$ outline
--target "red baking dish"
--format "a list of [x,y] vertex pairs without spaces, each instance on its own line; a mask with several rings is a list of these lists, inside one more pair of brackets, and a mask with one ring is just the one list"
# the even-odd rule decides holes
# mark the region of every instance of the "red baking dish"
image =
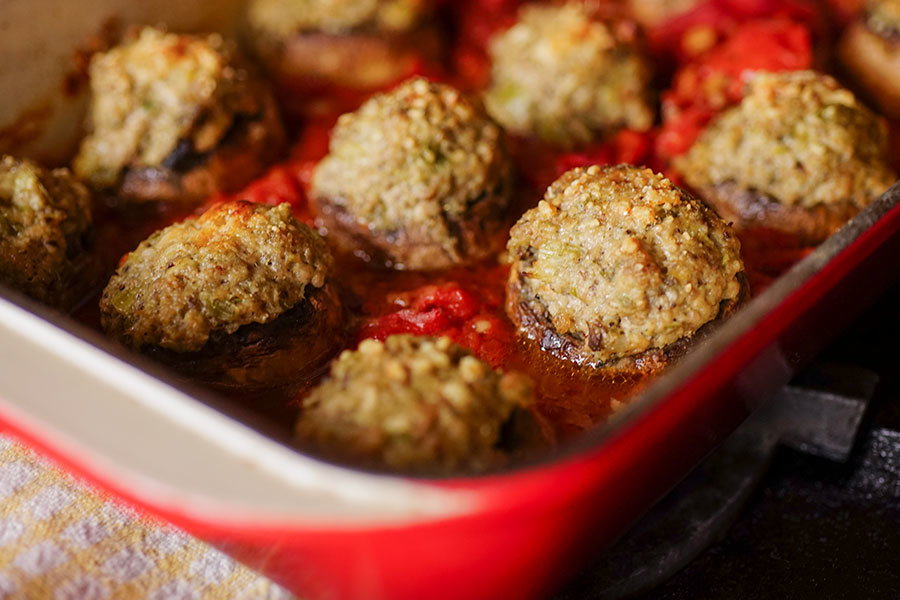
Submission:
[[[202,538],[304,597],[317,599],[534,598],[545,596],[594,551],[610,543],[842,328],[894,278],[900,247],[900,187],[895,186],[777,281],[607,423],[533,460],[501,472],[471,478],[411,479],[343,468],[296,452],[227,404],[203,391],[186,388],[157,366],[122,351],[95,332],[5,290],[0,290],[0,421],[4,429],[105,490]],[[8,68],[17,61],[53,73],[52,63],[116,3],[102,1],[66,21],[55,13],[68,3],[13,1],[6,18],[16,33],[3,42],[8,59],[0,79],[6,90],[17,75]],[[64,148],[69,131],[60,125],[75,107],[54,104],[47,134],[31,148]],[[147,21],[177,3],[158,1],[119,7],[126,20]],[[201,9],[181,7],[166,18],[174,26],[213,26]],[[61,29],[59,37],[38,53],[27,41],[37,35],[33,21]],[[4,100],[0,107],[12,114],[39,92],[30,89],[31,97]],[[224,3],[215,23],[229,23],[236,4]]]

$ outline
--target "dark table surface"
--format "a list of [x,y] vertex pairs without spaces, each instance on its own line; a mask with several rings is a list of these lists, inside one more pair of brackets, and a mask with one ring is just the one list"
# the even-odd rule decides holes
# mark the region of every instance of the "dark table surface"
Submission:
[[825,352],[822,358],[872,368],[882,378],[853,456],[845,465],[787,450],[780,450],[762,485],[724,540],[710,548],[687,568],[646,597],[656,599],[715,598],[900,598],[900,348],[900,286],[896,285]]
[[[900,349],[900,284],[895,285],[846,332],[823,353],[821,361],[862,366],[877,372],[881,379],[851,457],[844,464],[786,449],[779,449],[765,476],[734,524],[728,528],[722,540],[708,548],[686,568],[644,596],[647,600],[713,598],[900,598]],[[599,598],[595,589],[578,577],[563,595],[568,598]]]

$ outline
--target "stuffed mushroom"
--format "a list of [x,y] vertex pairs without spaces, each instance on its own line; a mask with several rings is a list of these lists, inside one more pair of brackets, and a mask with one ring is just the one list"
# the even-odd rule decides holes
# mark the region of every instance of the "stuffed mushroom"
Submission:
[[324,240],[313,230],[295,219],[288,204],[272,207],[235,200],[215,206],[202,215],[172,225],[150,236],[123,260],[102,294],[100,305],[103,330],[128,347],[143,352],[200,381],[225,390],[244,391],[292,385],[302,381],[322,365],[342,341],[342,307],[331,280],[333,260]]
[[330,375],[304,399],[296,431],[298,444],[302,447],[341,460],[378,468],[411,473],[444,473],[481,471],[505,465],[509,457],[503,446],[505,430],[518,412],[526,411],[534,401],[530,379],[516,373],[499,373],[448,338],[429,338],[395,334],[384,341],[364,340],[356,351],[345,351],[332,365]]
[[410,73],[422,55],[434,54],[438,45],[435,30],[428,25],[430,2],[418,0],[253,0],[249,3],[247,14],[253,45],[259,55],[277,79],[290,85],[300,83],[309,88],[335,86],[370,89],[395,81]]
[[91,264],[95,263],[89,250],[92,242],[92,210],[90,193],[84,185],[75,180],[67,169],[47,170],[28,160],[4,156],[0,158],[0,282],[17,289],[38,300],[56,307],[69,308],[86,293],[92,282],[89,273]]
[[494,38],[489,47],[492,62],[491,83],[485,94],[485,104],[490,114],[511,132],[564,147],[572,147],[588,144],[617,129],[647,130],[654,122],[654,111],[648,94],[652,75],[650,59],[642,51],[636,26],[631,22],[602,20],[590,3],[569,2],[562,5],[528,5],[521,10],[517,24]]
[[884,113],[894,118],[900,117],[900,0],[870,0],[865,3],[864,12],[858,20],[847,27],[838,47],[838,53],[841,60],[858,83]]
[[271,91],[242,60],[232,45],[217,34],[202,36],[175,34],[147,27],[122,44],[92,58],[89,72],[91,96],[87,134],[73,162],[73,170],[94,188],[114,193],[123,202],[192,203],[213,193],[234,191],[249,182],[281,153],[285,135]]
[[332,134],[328,155],[318,164],[311,185],[311,202],[322,224],[342,248],[363,254],[374,262],[405,269],[439,269],[483,259],[499,248],[511,191],[511,166],[501,129],[485,114],[480,106],[449,86],[418,78],[407,81],[391,92],[375,96],[355,112],[341,116]]
[[626,4],[631,15],[639,22],[646,27],[652,27],[660,25],[676,17],[686,14],[702,4],[702,0],[626,0]]
[[884,123],[830,76],[807,71],[776,73],[759,73],[749,81],[746,93],[740,104],[724,112],[707,127],[683,159],[677,163],[687,183],[739,229],[762,227],[790,233],[803,243],[815,244],[822,241],[888,188],[897,178],[887,162],[887,136]]
[[734,311],[746,297],[747,288],[738,239],[710,207],[649,169],[622,165],[611,167],[580,168],[567,172],[551,185],[537,207],[525,213],[511,230],[508,248],[512,261],[507,290],[507,313],[523,335],[537,342],[543,350],[575,363],[595,367],[616,375],[656,371],[681,355],[697,339]]

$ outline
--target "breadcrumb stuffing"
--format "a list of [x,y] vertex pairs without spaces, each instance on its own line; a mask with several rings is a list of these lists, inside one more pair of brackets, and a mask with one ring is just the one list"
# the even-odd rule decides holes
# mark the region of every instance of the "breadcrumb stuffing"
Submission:
[[31,161],[2,156],[0,160],[0,280],[41,301],[56,304],[73,274],[73,263],[84,250],[82,237],[92,225],[91,197],[86,187],[73,178],[68,169],[47,170]]
[[308,285],[322,289],[333,267],[333,259],[324,240],[311,228],[295,219],[288,204],[271,207],[242,201],[219,204],[199,217],[177,223],[153,234],[126,257],[104,290],[100,304],[103,328],[127,345],[136,349],[153,345],[180,352],[201,350],[213,331],[234,332],[244,324],[269,322],[296,305],[306,297]]
[[724,184],[731,184],[764,195],[784,205],[806,207],[821,205],[849,204],[862,208],[881,194],[897,179],[887,162],[887,135],[884,123],[831,77],[811,71],[777,73],[759,73],[749,81],[746,94],[740,105],[727,110],[709,125],[685,157],[677,165],[690,185],[698,190]]
[[339,34],[364,28],[385,32],[404,31],[413,28],[427,11],[428,3],[423,0],[253,0],[248,7],[248,20],[253,27],[279,37],[284,37],[295,33],[317,31],[333,34]]
[[199,36],[169,33],[152,27],[145,27],[132,39],[93,57],[90,66],[91,105],[89,109],[89,132],[72,163],[76,174],[98,190],[114,187],[127,167],[160,167],[183,140],[190,142],[192,151],[199,154],[212,150],[225,136],[238,114],[254,115],[262,109],[261,102],[249,85],[249,74],[236,64],[234,49],[218,34]]
[[638,46],[636,25],[626,22],[609,22],[601,20],[588,2],[569,2],[562,5],[528,5],[521,9],[517,24],[494,38],[489,49],[493,63],[491,84],[484,97],[489,113],[508,129],[519,134],[537,137],[547,142],[569,147],[586,144],[613,130],[624,127],[639,130],[647,130],[654,121],[654,111],[649,100],[649,90],[652,74],[649,60]]
[[495,372],[489,366],[446,338],[429,338],[395,334],[383,342],[369,339],[362,342],[357,351],[346,351],[333,363],[328,378],[304,400],[296,434],[301,446],[341,459],[402,472],[441,472],[478,471],[502,465],[507,458],[498,446],[502,428],[516,408],[528,408],[533,402],[532,383],[521,374]]
[[552,184],[538,207],[525,213],[512,229],[507,249],[515,258],[510,281],[518,290],[516,301],[527,305],[534,314],[545,316],[556,333],[577,342],[593,364],[601,364],[656,348],[661,348],[688,337],[719,315],[721,304],[736,301],[741,291],[740,276],[743,271],[739,242],[725,222],[703,203],[650,169],[622,165],[613,167],[592,166],[569,171]]
[[312,196],[351,216],[375,243],[382,245],[387,253],[410,268],[430,268],[434,266],[404,259],[402,249],[392,249],[391,241],[402,237],[410,244],[440,247],[444,266],[482,257],[488,249],[485,243],[470,245],[461,243],[462,234],[457,231],[477,204],[491,204],[494,212],[502,212],[508,201],[511,165],[499,127],[486,115],[481,107],[450,86],[415,77],[388,93],[376,95],[355,112],[342,115],[332,133],[328,154],[319,164],[312,180]]

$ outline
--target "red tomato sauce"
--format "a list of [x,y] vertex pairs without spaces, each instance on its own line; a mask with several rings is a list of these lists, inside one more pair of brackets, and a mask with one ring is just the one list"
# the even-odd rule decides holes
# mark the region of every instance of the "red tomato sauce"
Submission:
[[395,333],[448,336],[496,368],[528,372],[535,383],[538,400],[536,408],[540,416],[561,434],[582,430],[604,420],[615,406],[633,393],[637,386],[647,382],[636,378],[610,378],[602,376],[592,369],[573,366],[544,353],[532,342],[517,339],[515,328],[504,312],[505,288],[508,272],[507,266],[488,262],[472,267],[453,269],[439,273],[391,272],[374,270],[358,265],[345,267],[346,281],[351,287],[351,296],[360,303],[352,308],[357,316],[356,342],[368,338],[383,339]]

